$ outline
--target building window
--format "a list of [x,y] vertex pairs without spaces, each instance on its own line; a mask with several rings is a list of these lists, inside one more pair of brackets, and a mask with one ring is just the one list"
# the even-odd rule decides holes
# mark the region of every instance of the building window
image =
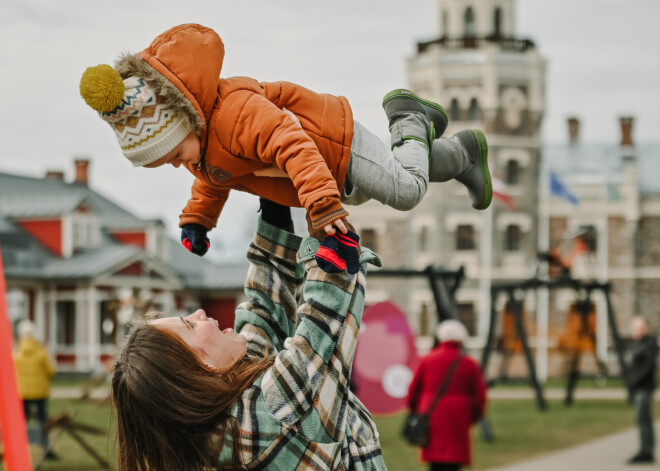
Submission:
[[75,332],[76,328],[75,303],[74,301],[56,301],[56,336],[57,344],[69,346],[75,344]]
[[515,225],[510,225],[506,227],[505,236],[505,245],[504,247],[505,251],[513,252],[514,251],[519,251],[521,247],[521,231],[519,226]]
[[427,336],[431,335],[430,309],[427,303],[422,303],[420,307],[419,322],[419,336]]
[[520,166],[517,160],[509,160],[506,165],[506,180],[507,185],[518,185],[520,181]]
[[474,229],[472,225],[458,225],[456,229],[456,250],[466,251],[475,249],[475,244]]
[[579,227],[579,233],[583,243],[586,250],[592,253],[596,253],[598,249],[598,234],[595,226],[591,225],[583,225]]
[[464,36],[467,38],[474,38],[476,35],[475,21],[473,9],[470,7],[468,7],[465,12],[465,23]]
[[431,232],[429,226],[421,226],[417,235],[418,241],[417,245],[418,251],[423,252],[428,252],[431,248]]
[[476,98],[472,98],[470,102],[469,113],[469,120],[474,121],[480,121],[481,119],[481,114],[477,99]]
[[370,228],[366,228],[361,230],[360,235],[360,245],[368,248],[375,252],[378,252],[378,240],[377,234],[375,229]]
[[455,98],[451,100],[450,109],[451,120],[454,121],[459,121],[460,119],[460,110],[458,100]]
[[493,35],[496,39],[497,38],[501,37],[501,14],[502,12],[500,7],[496,7],[494,11],[494,22]]
[[463,303],[457,303],[458,320],[465,325],[467,331],[470,336],[476,336],[476,315],[474,305],[474,303],[468,302]]

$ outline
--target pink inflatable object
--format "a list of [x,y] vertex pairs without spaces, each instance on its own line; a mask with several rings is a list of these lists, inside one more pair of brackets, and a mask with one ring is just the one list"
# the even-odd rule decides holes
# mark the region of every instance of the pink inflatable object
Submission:
[[355,356],[351,381],[353,391],[372,414],[393,414],[405,409],[407,392],[418,357],[414,342],[415,338],[411,330],[404,312],[391,302],[383,302],[368,307],[364,313]]

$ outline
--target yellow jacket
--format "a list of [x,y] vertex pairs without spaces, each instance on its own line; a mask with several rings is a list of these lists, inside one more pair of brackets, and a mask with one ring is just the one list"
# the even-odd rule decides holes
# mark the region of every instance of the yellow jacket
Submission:
[[27,337],[19,341],[17,350],[14,354],[14,359],[16,367],[19,389],[22,399],[27,400],[35,400],[48,398],[50,394],[50,384],[52,379],[55,375],[56,371],[45,348],[35,338]]

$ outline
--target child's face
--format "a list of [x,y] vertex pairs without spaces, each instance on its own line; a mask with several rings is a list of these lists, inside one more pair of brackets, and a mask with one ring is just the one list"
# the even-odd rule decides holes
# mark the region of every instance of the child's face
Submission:
[[195,165],[200,162],[201,158],[200,150],[201,150],[199,137],[195,131],[191,131],[178,145],[167,154],[154,162],[144,166],[147,168],[155,168],[166,164],[170,164],[176,168],[185,163]]

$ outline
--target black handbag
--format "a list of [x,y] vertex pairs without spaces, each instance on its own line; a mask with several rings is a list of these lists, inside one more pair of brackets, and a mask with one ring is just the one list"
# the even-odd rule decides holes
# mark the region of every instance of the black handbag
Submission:
[[441,383],[431,404],[425,413],[421,413],[413,411],[406,417],[403,428],[402,434],[408,443],[415,446],[424,447],[428,444],[429,436],[429,423],[434,410],[442,397],[445,393],[459,364],[462,359],[463,355],[459,354],[450,365]]

